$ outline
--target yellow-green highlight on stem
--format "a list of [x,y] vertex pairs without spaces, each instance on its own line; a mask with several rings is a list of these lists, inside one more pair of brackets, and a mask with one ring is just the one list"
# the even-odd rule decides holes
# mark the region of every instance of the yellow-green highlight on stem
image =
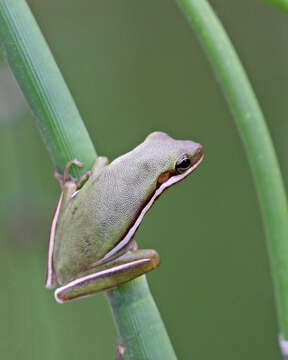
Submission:
[[[78,176],[84,173],[93,163],[96,157],[96,152],[70,93],[35,20],[25,0],[0,0],[0,45],[19,84],[33,112],[52,159],[58,170],[62,172],[67,162],[75,157],[85,164],[85,168],[75,171],[74,175]],[[177,360],[159,312],[147,284],[144,276],[110,292],[108,296],[120,337],[125,349],[123,360],[129,355],[129,359],[146,360]]]
[[277,7],[286,12],[288,12],[288,0],[265,0],[266,2],[271,4]]
[[271,267],[274,283],[276,303],[281,334],[288,340],[288,211],[285,191],[279,165],[268,129],[255,95],[245,72],[231,42],[218,18],[206,0],[177,0],[187,17],[205,50],[230,106],[239,131],[243,141],[250,164],[254,179],[262,212],[263,220],[267,236]]

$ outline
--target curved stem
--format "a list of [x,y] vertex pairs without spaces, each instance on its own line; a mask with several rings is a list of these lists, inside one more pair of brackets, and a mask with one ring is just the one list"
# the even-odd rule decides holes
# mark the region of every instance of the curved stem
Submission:
[[288,0],[264,0],[267,2],[277,7],[286,12],[288,12]]
[[275,295],[280,329],[286,339],[288,339],[288,222],[288,216],[286,196],[281,174],[272,141],[263,116],[252,88],[232,44],[219,20],[206,0],[178,0],[188,19],[192,25],[202,45],[206,52],[234,115],[235,120],[247,153],[254,179],[261,207],[268,243],[272,273],[274,281]]
[[[74,167],[74,175],[79,176],[87,171],[92,165],[96,157],[96,153],[74,102],[50,51],[25,0],[0,0],[0,44],[19,84],[34,114],[46,145],[54,162],[58,169],[62,174],[67,161],[76,158],[86,165],[82,169]],[[142,277],[109,292],[108,297],[120,331],[120,338],[124,342],[125,352],[123,358],[129,357],[137,360],[152,359],[176,359],[175,355],[167,334],[165,328],[144,277]]]

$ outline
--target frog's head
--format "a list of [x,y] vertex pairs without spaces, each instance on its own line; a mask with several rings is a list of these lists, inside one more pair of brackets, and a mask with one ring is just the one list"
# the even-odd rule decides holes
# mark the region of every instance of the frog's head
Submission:
[[155,172],[157,179],[157,187],[161,187],[163,190],[180,181],[192,173],[200,163],[202,160],[204,155],[203,150],[201,145],[195,142],[188,140],[175,140],[165,133],[156,131],[150,134],[144,141],[143,145],[146,149],[145,156],[149,161],[151,171]]

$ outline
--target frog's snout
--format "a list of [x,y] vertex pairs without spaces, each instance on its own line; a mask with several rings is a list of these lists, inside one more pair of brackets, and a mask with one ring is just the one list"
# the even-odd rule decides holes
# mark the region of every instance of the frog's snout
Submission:
[[204,156],[204,152],[203,148],[201,144],[198,144],[197,150],[195,152],[191,158],[191,166],[192,166],[198,163],[202,160]]

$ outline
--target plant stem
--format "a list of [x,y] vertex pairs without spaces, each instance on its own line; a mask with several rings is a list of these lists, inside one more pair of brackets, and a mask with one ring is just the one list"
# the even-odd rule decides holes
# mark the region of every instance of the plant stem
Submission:
[[[114,317],[119,333],[121,344],[124,344],[125,350],[123,359],[166,359],[170,360],[177,358],[172,347],[167,333],[162,331],[162,322],[160,313],[150,310],[156,307],[154,301],[150,294],[148,284],[145,276],[141,276],[135,280],[126,284],[116,289],[107,292],[107,296],[114,314]],[[151,339],[148,335],[151,331],[154,335]],[[142,343],[149,339],[149,344]],[[164,347],[165,352],[162,351]]]
[[206,52],[234,115],[236,123],[244,144],[250,164],[258,194],[268,241],[268,245],[270,257],[280,329],[285,338],[288,340],[288,217],[286,195],[277,159],[268,129],[254,93],[245,72],[233,47],[223,27],[210,6],[206,0],[177,0],[192,25],[202,45]]
[[285,11],[286,12],[288,12],[288,0],[264,0],[267,2]]
[[[91,167],[96,157],[96,153],[75,104],[49,49],[25,0],[0,0],[0,44],[15,76],[34,114],[49,152],[58,170],[62,172],[67,162],[75,157],[86,165],[84,169],[74,169],[75,176],[79,176]],[[126,350],[123,359],[127,356],[139,360],[149,359],[158,360],[163,359],[172,360],[176,358],[164,326],[145,279],[144,275],[141,279],[137,279],[114,290],[109,292],[108,297],[117,323],[120,331],[120,337]]]
[[29,8],[24,0],[0,0],[0,44],[4,51],[5,56],[26,99],[34,115],[44,140],[55,166],[62,173],[67,162],[76,157],[86,165],[81,171],[75,166],[73,170],[75,176],[85,172],[92,166],[96,156],[95,150],[82,120],[64,80]]

